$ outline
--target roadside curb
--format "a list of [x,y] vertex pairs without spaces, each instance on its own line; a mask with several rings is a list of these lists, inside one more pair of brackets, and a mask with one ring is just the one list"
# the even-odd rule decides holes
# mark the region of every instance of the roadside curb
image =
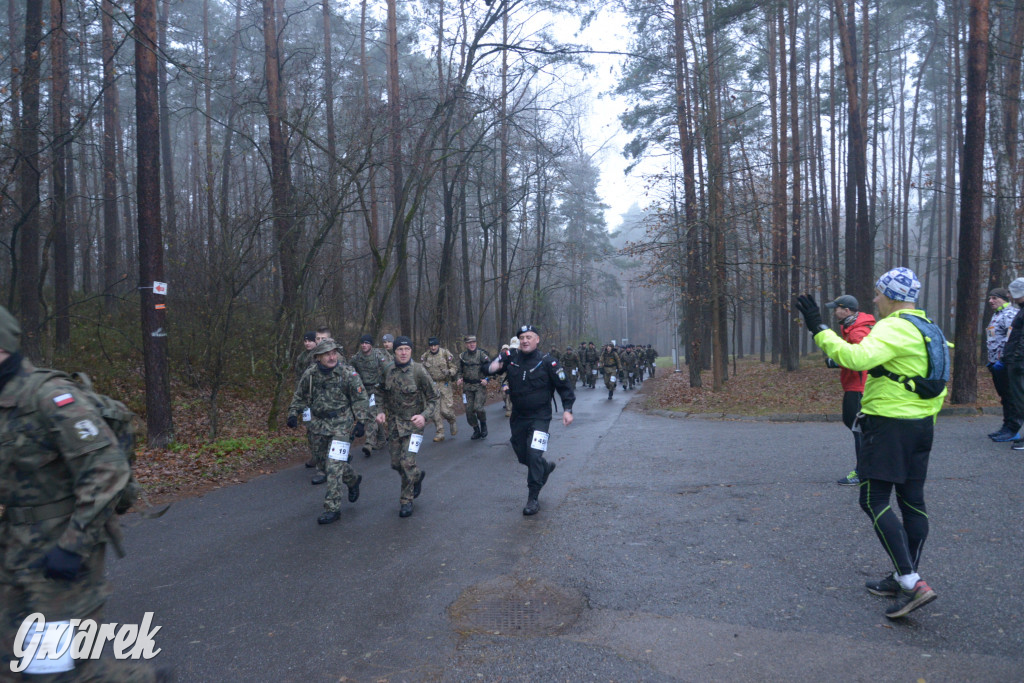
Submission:
[[[825,414],[783,413],[757,416],[723,413],[694,413],[657,409],[643,410],[650,415],[676,419],[727,420],[732,421],[769,422],[842,422],[842,415],[837,413]],[[1001,408],[995,407],[984,407],[980,409],[972,406],[953,406],[943,408],[939,413],[939,417],[978,417],[982,415],[1001,415]]]

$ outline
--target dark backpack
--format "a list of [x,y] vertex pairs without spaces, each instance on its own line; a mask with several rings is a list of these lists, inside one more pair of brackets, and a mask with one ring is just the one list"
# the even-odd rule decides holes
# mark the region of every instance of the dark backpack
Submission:
[[939,326],[923,317],[907,314],[899,317],[912,323],[922,335],[925,343],[928,361],[927,375],[910,377],[898,375],[880,365],[868,371],[872,377],[887,377],[892,380],[903,384],[904,388],[915,393],[923,399],[935,398],[941,394],[950,378],[950,367],[949,344]]
[[76,384],[78,389],[86,400],[90,401],[116,436],[120,450],[124,455],[132,469],[132,473],[115,506],[116,513],[123,514],[133,506],[143,491],[134,474],[135,449],[139,417],[122,402],[105,395],[95,392],[90,378],[84,373],[67,373],[57,370],[39,368],[34,371],[25,389],[27,395],[34,395],[46,381],[57,378],[66,379]]

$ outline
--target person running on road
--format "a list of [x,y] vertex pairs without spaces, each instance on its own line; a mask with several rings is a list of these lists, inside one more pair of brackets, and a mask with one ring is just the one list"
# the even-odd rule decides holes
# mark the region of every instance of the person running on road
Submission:
[[[936,594],[918,573],[923,545],[928,535],[929,521],[923,495],[936,418],[947,392],[945,387],[928,399],[915,392],[920,388],[913,378],[921,379],[929,374],[929,353],[927,339],[909,319],[910,315],[928,320],[915,304],[922,286],[911,269],[899,267],[887,272],[876,282],[874,301],[882,318],[858,344],[849,344],[822,323],[819,307],[809,294],[799,296],[796,303],[816,344],[840,365],[853,370],[870,370],[865,386],[861,410],[854,428],[862,430],[863,438],[856,468],[861,481],[859,504],[872,521],[874,529],[896,572],[878,581],[867,582],[866,589],[874,595],[900,597],[884,614],[891,619],[900,618],[936,599]],[[902,521],[891,507],[891,496],[895,488]]]
[[560,394],[563,409],[562,422],[565,427],[573,423],[572,407],[575,401],[575,396],[565,372],[557,360],[539,350],[540,334],[533,325],[523,325],[519,330],[520,349],[507,350],[481,369],[491,376],[505,372],[512,403],[512,414],[510,420],[511,444],[519,462],[527,467],[528,500],[522,512],[527,516],[536,514],[539,510],[538,494],[557,464],[544,458],[548,445],[549,427],[552,416],[552,400],[555,390]]
[[[841,337],[849,343],[856,344],[868,334],[875,323],[875,318],[871,314],[860,312],[857,299],[851,295],[843,295],[824,306],[828,309],[834,309],[834,315],[840,323]],[[826,358],[826,365],[831,368],[839,368],[841,385],[844,391],[842,407],[842,419],[847,428],[853,430],[854,422],[861,406],[861,400],[865,383],[866,372],[851,370],[841,366],[830,358]],[[857,486],[860,482],[855,468],[846,476],[838,480],[839,485]],[[859,454],[861,446],[861,431],[852,431],[855,444],[855,454]]]

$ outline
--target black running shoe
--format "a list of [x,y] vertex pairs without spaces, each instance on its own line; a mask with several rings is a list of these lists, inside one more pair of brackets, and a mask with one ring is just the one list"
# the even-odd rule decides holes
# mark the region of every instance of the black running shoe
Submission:
[[891,573],[881,580],[873,581],[869,581],[864,584],[869,593],[879,596],[888,597],[893,597],[899,594],[901,588],[899,583]]
[[911,591],[903,590],[901,598],[886,610],[885,616],[890,619],[902,618],[914,610],[927,604],[935,600],[937,597],[936,593],[923,580],[919,580]]

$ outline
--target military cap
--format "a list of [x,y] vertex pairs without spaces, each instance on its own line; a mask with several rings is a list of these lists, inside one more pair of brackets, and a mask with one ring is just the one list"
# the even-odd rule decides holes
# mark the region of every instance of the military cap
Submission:
[[332,339],[328,338],[323,340],[317,345],[313,351],[313,356],[319,356],[336,349],[343,354],[344,352],[343,346]]
[[372,345],[374,341],[373,336],[368,334],[363,334],[360,338],[360,343],[367,343]]
[[389,334],[385,334],[382,338],[383,343],[384,342],[394,342],[394,338],[393,336]]
[[465,335],[464,338],[464,342],[468,343],[471,342],[476,342],[478,338],[474,335]]
[[528,332],[532,332],[540,336],[540,332],[535,326],[531,325],[521,325],[517,333],[517,336]]
[[313,331],[308,331],[304,333],[303,338],[304,341],[316,341],[316,333]]
[[436,337],[430,337],[428,340],[428,345],[431,346],[440,345],[440,340]]
[[12,354],[18,352],[20,348],[21,330],[19,322],[14,317],[5,307],[0,306],[0,349]]
[[402,346],[407,346],[412,348],[412,343],[410,338],[406,336],[400,336],[395,339],[394,348],[396,349]]

